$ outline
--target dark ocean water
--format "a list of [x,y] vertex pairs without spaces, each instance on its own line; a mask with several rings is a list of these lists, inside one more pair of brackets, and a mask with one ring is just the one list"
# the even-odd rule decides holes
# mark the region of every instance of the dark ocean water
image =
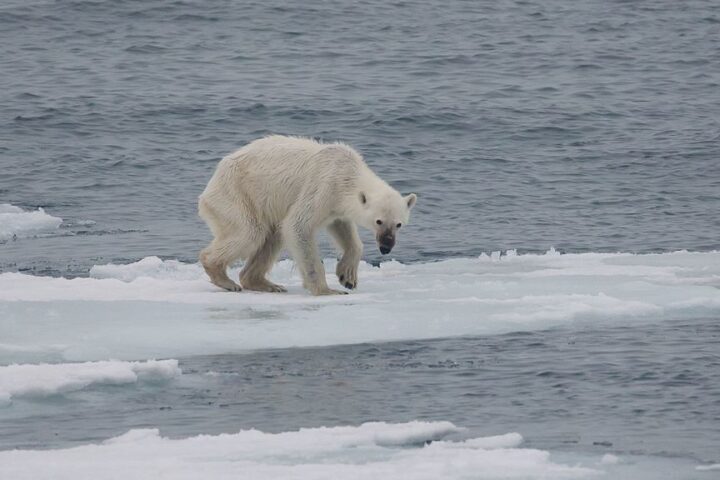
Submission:
[[[355,145],[376,172],[403,193],[417,192],[418,204],[392,255],[401,262],[421,262],[515,248],[521,253],[548,250],[653,252],[720,249],[720,1],[336,1],[97,1],[15,2],[0,5],[0,202],[27,208],[42,207],[65,221],[56,234],[0,243],[0,272],[18,270],[40,275],[86,275],[93,264],[132,262],[152,254],[192,262],[211,236],[196,214],[196,200],[221,157],[257,137],[272,133],[303,135]],[[101,439],[138,427],[157,427],[173,437],[254,427],[275,432],[305,426],[419,419],[450,420],[486,435],[520,430],[532,447],[679,456],[705,462],[719,461],[718,320],[703,318],[679,324],[588,326],[490,337],[259,352],[255,354],[180,358],[183,376],[169,386],[104,387],[41,400],[20,401],[4,411],[0,448],[68,446]],[[365,259],[379,261],[375,248],[367,248]]]
[[[417,191],[421,200],[393,255],[401,261],[421,261],[509,248],[525,251],[651,251],[720,249],[720,4],[714,1],[506,1],[340,2],[120,1],[5,2],[0,12],[0,202],[45,209],[66,220],[61,238],[43,238],[1,245],[0,268],[55,274],[85,274],[91,264],[134,260],[152,254],[193,261],[210,236],[196,214],[196,201],[219,159],[250,140],[273,132],[347,141],[361,151],[375,171],[403,192]],[[369,248],[367,258],[377,260],[378,255]]]
[[299,349],[270,350],[246,355],[195,356],[179,360],[184,375],[170,385],[102,386],[57,397],[21,401],[3,413],[0,449],[64,447],[98,441],[125,433],[130,428],[159,428],[164,436],[175,437],[212,433],[231,433],[252,428],[276,433],[306,427],[345,425],[373,421],[449,420],[470,430],[469,435],[486,436],[520,430],[531,448],[581,451],[601,455],[606,452],[690,458],[696,462],[717,462],[720,442],[720,325],[713,319],[598,328],[589,325],[536,332],[521,332],[498,336]]

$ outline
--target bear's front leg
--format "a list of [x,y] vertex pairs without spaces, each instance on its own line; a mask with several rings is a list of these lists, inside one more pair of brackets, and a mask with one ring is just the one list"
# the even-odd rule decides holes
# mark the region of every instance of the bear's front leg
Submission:
[[330,289],[327,284],[324,267],[318,253],[318,250],[314,238],[314,229],[307,226],[307,222],[302,221],[302,219],[294,219],[290,218],[284,222],[282,231],[285,239],[285,243],[303,277],[303,286],[307,289],[314,295],[322,295],[345,294],[346,292]]
[[347,220],[338,219],[328,225],[328,231],[337,244],[343,252],[342,257],[338,263],[336,269],[336,274],[341,285],[349,289],[353,289],[357,287],[358,281],[358,268],[362,253],[363,246],[358,234],[355,224]]
[[358,277],[357,273],[359,264],[359,260],[348,259],[347,255],[344,255],[338,263],[336,269],[336,274],[341,285],[349,289],[355,289],[358,284]]

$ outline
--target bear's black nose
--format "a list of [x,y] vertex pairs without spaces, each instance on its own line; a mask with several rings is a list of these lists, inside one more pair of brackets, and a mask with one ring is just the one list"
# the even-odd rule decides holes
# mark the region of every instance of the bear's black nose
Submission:
[[377,239],[379,250],[384,255],[390,253],[395,244],[395,237],[391,230],[387,230],[380,234]]

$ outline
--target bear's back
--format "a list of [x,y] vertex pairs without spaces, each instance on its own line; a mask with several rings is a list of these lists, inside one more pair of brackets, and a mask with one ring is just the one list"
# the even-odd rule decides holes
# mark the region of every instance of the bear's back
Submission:
[[323,176],[339,170],[345,170],[349,167],[353,170],[357,170],[359,165],[364,165],[362,158],[353,148],[341,143],[322,143],[309,138],[277,135],[273,135],[253,141],[240,149],[224,158],[222,162],[226,166],[250,174],[261,175],[264,180],[268,180],[267,176],[283,178],[289,175],[295,177],[309,175],[319,175]]
[[314,191],[327,187],[344,194],[353,187],[360,172],[365,170],[362,158],[355,150],[346,145],[338,143],[324,144],[308,138],[273,135],[256,140],[227,156],[221,161],[206,191],[213,191],[229,199],[241,195],[246,202],[254,204],[257,211],[266,213],[274,220],[282,218],[284,214],[300,197],[303,191]]

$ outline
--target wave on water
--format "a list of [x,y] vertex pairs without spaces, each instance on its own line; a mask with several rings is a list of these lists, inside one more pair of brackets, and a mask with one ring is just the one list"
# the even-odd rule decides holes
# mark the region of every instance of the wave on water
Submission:
[[49,215],[41,207],[34,211],[28,211],[13,205],[7,204],[0,204],[0,242],[20,238],[25,238],[54,232],[61,224],[63,219]]
[[[200,266],[152,257],[127,265],[105,265],[93,267],[88,278],[53,278],[14,273],[0,273],[0,364],[22,361],[80,361],[114,359],[132,360],[204,354],[232,353],[259,349],[334,345],[494,334],[544,329],[582,322],[625,324],[717,316],[720,311],[720,252],[647,254],[559,254],[553,250],[543,255],[518,255],[514,251],[430,263],[406,264],[390,261],[377,267],[361,263],[359,289],[347,295],[314,298],[304,291],[292,261],[281,261],[270,274],[273,281],[289,286],[287,294],[223,291],[210,284]],[[334,260],[326,261],[327,272],[334,272]],[[328,284],[337,287],[337,279],[328,273]],[[21,319],[26,328],[15,328]]]

